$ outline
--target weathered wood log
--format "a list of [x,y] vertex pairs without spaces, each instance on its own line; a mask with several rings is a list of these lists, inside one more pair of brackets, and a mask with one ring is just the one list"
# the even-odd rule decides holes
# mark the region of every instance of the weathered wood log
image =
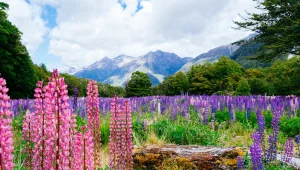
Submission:
[[195,170],[199,169],[206,170],[230,170],[236,168],[237,160],[237,156],[243,156],[248,148],[237,148],[239,147],[231,148],[221,148],[213,147],[193,146],[171,145],[158,146],[154,145],[148,145],[140,148],[135,148],[133,153],[134,165],[134,169],[144,170],[164,170],[168,169],[189,170]]

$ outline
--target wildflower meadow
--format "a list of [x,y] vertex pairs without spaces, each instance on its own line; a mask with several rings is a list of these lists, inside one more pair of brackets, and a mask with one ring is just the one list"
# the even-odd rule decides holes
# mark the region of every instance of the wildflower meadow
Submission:
[[299,108],[300,98],[293,96],[204,96],[206,95],[196,96],[183,95],[170,97],[162,96],[123,98],[100,98],[96,81],[89,81],[87,87],[87,96],[83,98],[78,97],[76,91],[72,97],[68,97],[67,84],[55,69],[47,84],[41,81],[37,82],[33,100],[10,100],[8,93],[9,89],[4,78],[0,78],[0,96],[1,102],[0,109],[1,113],[0,120],[1,124],[0,131],[0,164],[1,170],[20,169],[36,170],[41,169],[59,169],[63,170],[70,169],[78,170],[109,169],[137,169],[133,154],[136,147],[148,144],[163,144],[172,143],[178,145],[192,145],[230,147],[236,146],[249,148],[246,152],[236,157],[237,163],[233,168],[240,169],[252,169],[256,170],[278,168],[294,169],[298,167],[293,162],[299,155],[299,119]]

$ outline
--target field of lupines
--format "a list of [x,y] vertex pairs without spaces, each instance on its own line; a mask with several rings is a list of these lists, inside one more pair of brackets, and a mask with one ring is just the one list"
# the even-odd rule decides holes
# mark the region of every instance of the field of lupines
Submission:
[[58,72],[54,71],[48,84],[43,85],[43,82],[38,82],[35,91],[34,100],[10,100],[4,77],[0,79],[0,170],[21,169],[60,169],[64,170],[71,169],[135,169],[132,156],[133,146],[139,146],[147,144],[158,144],[171,143],[181,145],[197,145],[231,147],[236,146],[249,147],[249,153],[238,157],[236,169],[293,169],[293,159],[300,155],[299,151],[300,117],[299,106],[300,98],[295,96],[207,96],[203,95],[195,96],[182,95],[169,97],[165,96],[156,96],[136,98],[98,98],[98,87],[94,81],[89,81],[86,98],[78,98],[75,90],[75,96],[69,97],[66,85],[63,78],[58,76]]

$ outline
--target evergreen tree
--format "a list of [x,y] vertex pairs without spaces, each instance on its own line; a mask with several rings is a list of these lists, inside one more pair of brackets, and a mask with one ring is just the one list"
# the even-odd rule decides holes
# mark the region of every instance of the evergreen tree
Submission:
[[300,55],[300,36],[299,32],[300,24],[300,0],[256,0],[258,4],[256,8],[261,10],[261,13],[248,13],[248,17],[244,17],[244,21],[240,22],[233,22],[237,25],[237,29],[248,30],[255,32],[259,34],[254,38],[247,43],[258,42],[263,43],[260,54],[255,55],[259,58],[265,60],[270,60],[281,55],[289,54]]
[[147,96],[151,95],[151,88],[152,84],[150,79],[148,75],[144,73],[137,71],[133,73],[132,72],[131,80],[128,81],[125,88],[126,92],[126,96],[128,97],[137,96],[137,97],[142,96]]

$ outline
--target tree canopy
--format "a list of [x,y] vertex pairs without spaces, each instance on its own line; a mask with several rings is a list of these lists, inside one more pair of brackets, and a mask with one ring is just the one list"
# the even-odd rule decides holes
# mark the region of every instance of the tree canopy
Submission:
[[[251,94],[260,95],[288,95],[292,94],[296,95],[300,95],[300,57],[294,57],[286,61],[279,60],[275,61],[270,67],[262,68],[256,68],[244,69],[236,62],[222,56],[216,63],[207,63],[200,65],[192,66],[190,70],[186,74],[178,73],[172,76],[167,77],[161,84],[153,88],[153,95],[179,95],[183,93],[196,94],[205,94],[210,95],[214,94],[239,95],[247,95]],[[179,88],[182,87],[179,82],[185,82],[184,75],[186,76],[186,84],[184,83],[184,88]],[[179,74],[181,78],[176,80],[177,74]]]
[[247,13],[248,17],[243,17],[244,20],[240,22],[237,21],[233,22],[237,25],[237,29],[255,31],[258,35],[251,39],[248,43],[254,42],[263,43],[259,53],[256,54],[256,58],[264,60],[270,60],[279,56],[289,54],[300,55],[300,0],[255,0],[258,4],[256,8],[261,11],[258,13]]
[[137,71],[133,73],[132,74],[131,79],[128,81],[125,87],[126,91],[126,96],[129,97],[135,96],[138,97],[143,96],[147,96],[151,95],[151,88],[152,84],[150,79],[148,75],[142,72]]
[[7,18],[6,10],[10,7],[7,3],[0,2],[0,62],[0,70],[1,76],[6,77],[7,84],[10,89],[9,93],[12,98],[28,98],[32,96],[34,87],[37,80],[34,75],[34,71],[33,64],[28,53],[26,48],[21,42],[21,36],[22,34],[15,25],[12,24]]
[[250,95],[251,89],[249,84],[247,80],[248,79],[242,78],[241,79],[238,84],[236,91],[236,95]]

